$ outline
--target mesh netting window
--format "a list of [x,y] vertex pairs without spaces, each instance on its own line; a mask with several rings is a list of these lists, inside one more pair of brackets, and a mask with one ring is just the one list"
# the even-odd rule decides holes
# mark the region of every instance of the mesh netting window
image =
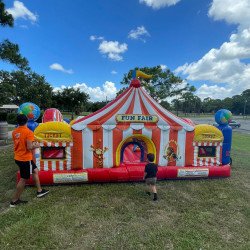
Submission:
[[42,159],[64,159],[66,154],[65,153],[65,148],[63,147],[42,147],[42,151],[41,153]]
[[198,157],[216,157],[216,146],[199,146],[198,149]]

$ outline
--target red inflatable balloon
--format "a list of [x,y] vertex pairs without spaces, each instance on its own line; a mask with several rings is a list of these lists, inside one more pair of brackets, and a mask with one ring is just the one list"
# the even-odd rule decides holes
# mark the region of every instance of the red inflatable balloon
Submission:
[[54,108],[49,108],[51,109],[48,109],[44,112],[42,120],[43,123],[51,121],[57,121],[61,122],[63,121],[63,117],[61,113],[58,109]]

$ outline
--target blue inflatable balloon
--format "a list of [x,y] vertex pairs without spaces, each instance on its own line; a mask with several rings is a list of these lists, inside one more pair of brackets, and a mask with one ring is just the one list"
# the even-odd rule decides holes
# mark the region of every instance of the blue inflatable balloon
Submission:
[[69,124],[70,123],[70,119],[66,118],[62,119],[67,123]]
[[232,113],[228,110],[224,109],[220,109],[222,110],[217,111],[215,115],[215,120],[219,125],[217,128],[222,131],[223,136],[224,138],[222,146],[222,165],[229,164],[231,160],[230,155],[232,140],[232,129],[228,124],[230,121],[232,117]]
[[229,123],[232,117],[232,115],[231,111],[224,109],[220,109],[222,110],[218,110],[215,115],[215,119],[216,123],[218,123],[220,125],[225,125]]
[[34,132],[34,131],[39,124],[36,122],[32,120],[28,120],[27,126],[30,130]]
[[27,103],[24,103],[19,107],[18,112],[19,114],[23,114],[26,115],[29,121],[34,121],[38,119],[40,115],[40,109],[36,104],[29,102],[25,102]]

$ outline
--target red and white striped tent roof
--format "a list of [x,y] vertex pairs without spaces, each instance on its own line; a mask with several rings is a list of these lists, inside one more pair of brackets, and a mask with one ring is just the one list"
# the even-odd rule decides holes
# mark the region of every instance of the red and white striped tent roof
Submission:
[[176,116],[170,112],[165,109],[158,103],[141,87],[131,85],[128,89],[127,89],[120,95],[114,100],[101,109],[95,112],[76,121],[72,126],[73,130],[80,131],[87,127],[92,128],[101,126],[105,129],[112,129],[118,126],[122,129],[126,129],[130,127],[137,130],[146,127],[151,127],[153,123],[132,123],[119,123],[116,119],[116,115],[121,114],[153,115],[158,117],[158,121],[153,125],[165,130],[174,127],[178,130],[182,128],[187,131],[194,131],[194,124],[190,120],[186,120]]

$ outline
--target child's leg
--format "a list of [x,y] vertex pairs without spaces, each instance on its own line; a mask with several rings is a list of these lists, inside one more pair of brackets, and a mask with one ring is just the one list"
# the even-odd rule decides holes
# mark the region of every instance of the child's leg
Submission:
[[156,185],[151,185],[151,189],[153,193],[157,193]]
[[151,189],[154,195],[154,196],[153,200],[156,201],[158,199],[157,194],[157,192],[156,185],[151,185]]
[[150,195],[150,190],[151,190],[149,182],[148,184],[148,179],[145,179],[145,185],[146,183],[145,191],[147,195]]
[[150,195],[150,189],[151,191],[150,186],[147,182],[146,180],[146,184],[145,191],[147,195]]
[[41,187],[39,178],[38,174],[38,170],[36,167],[33,171],[33,175],[32,173],[33,177],[33,179],[37,188],[37,191],[40,192],[42,191],[42,188]]
[[17,185],[16,190],[16,191],[13,198],[13,202],[18,201],[16,200],[20,199],[20,197],[24,190],[26,182],[26,180],[22,178],[21,177]]

